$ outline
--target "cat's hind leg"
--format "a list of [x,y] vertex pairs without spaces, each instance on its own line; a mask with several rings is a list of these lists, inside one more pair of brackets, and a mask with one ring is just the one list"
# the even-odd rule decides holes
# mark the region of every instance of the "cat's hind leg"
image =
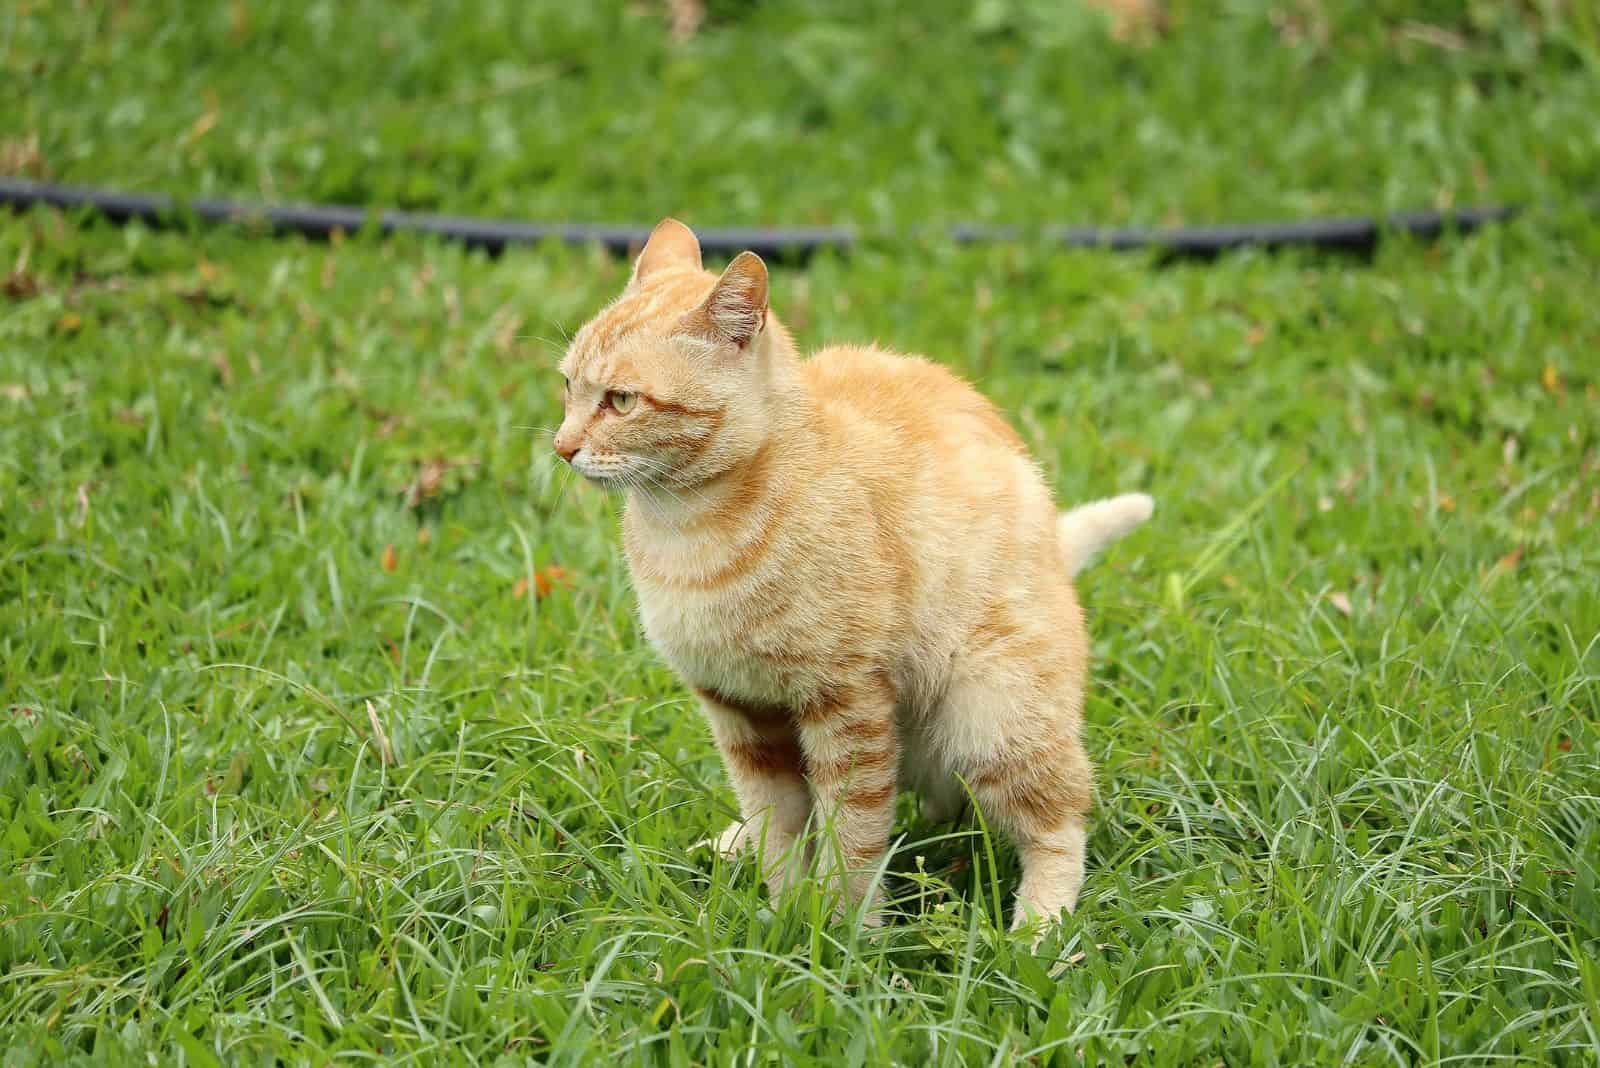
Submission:
[[1075,907],[1084,878],[1087,817],[1093,798],[1093,769],[1080,739],[1082,694],[1086,663],[1081,621],[1074,602],[1064,601],[1061,613],[1007,613],[997,607],[962,659],[939,716],[945,747],[957,772],[965,779],[987,822],[1004,830],[1019,849],[1023,872],[1016,898],[1013,928],[1037,919],[1054,920]]
[[1074,909],[1084,880],[1087,815],[1092,795],[1092,772],[1079,742],[1075,739],[1059,739],[1049,748],[1002,757],[987,767],[974,771],[973,792],[991,819],[1005,829],[1018,848],[1023,870],[1016,896],[1012,927],[1016,928],[1036,919],[1051,921]]

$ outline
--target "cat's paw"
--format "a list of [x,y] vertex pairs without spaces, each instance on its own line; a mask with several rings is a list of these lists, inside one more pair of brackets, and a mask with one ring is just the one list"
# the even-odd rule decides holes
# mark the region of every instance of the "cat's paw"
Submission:
[[720,834],[712,838],[704,839],[694,845],[695,850],[708,849],[726,858],[733,858],[748,849],[753,841],[749,824],[743,821],[736,820]]
[[1015,937],[1028,939],[1031,951],[1037,953],[1047,936],[1060,933],[1064,924],[1071,914],[1071,910],[1061,911],[1051,914],[1043,913],[1028,903],[1019,900],[1015,907],[1010,928],[1011,934]]

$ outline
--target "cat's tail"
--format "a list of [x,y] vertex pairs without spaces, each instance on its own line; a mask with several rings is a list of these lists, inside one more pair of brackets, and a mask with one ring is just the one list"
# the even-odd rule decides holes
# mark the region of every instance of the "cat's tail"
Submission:
[[1153,499],[1145,493],[1131,493],[1080,505],[1062,513],[1058,519],[1057,531],[1062,553],[1070,574],[1077,575],[1097,553],[1150,518],[1154,507]]

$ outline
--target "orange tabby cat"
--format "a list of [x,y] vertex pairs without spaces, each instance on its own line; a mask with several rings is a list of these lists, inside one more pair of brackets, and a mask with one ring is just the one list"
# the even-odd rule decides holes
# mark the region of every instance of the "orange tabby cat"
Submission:
[[821,862],[855,902],[874,890],[902,781],[918,789],[932,818],[953,818],[970,790],[988,818],[1014,838],[1024,865],[1014,922],[1073,909],[1081,883],[1093,771],[1079,738],[1089,643],[1070,577],[1098,550],[1151,515],[1151,498],[1135,493],[1060,513],[1022,441],[986,399],[941,366],[870,347],[830,347],[803,361],[768,305],[767,269],[754,253],[741,253],[719,277],[702,269],[699,245],[689,228],[669,218],[656,227],[623,294],[577,333],[561,365],[569,386],[555,450],[588,480],[626,490],[625,547],[648,639],[698,694],[744,815],[717,842],[727,852],[759,843],[770,889],[778,894],[804,871],[803,851],[792,848],[814,815],[824,831]]

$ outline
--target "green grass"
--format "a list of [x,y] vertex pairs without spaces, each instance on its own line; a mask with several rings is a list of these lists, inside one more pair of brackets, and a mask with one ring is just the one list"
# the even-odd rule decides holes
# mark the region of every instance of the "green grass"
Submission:
[[[1234,4],[1213,24],[1190,4],[1170,38],[1145,50],[1110,44],[1089,19],[1062,30],[1094,45],[1075,69],[1019,28],[1044,5],[991,3],[919,52],[906,15],[848,33],[821,18],[803,28],[865,72],[813,119],[827,86],[775,38],[795,8],[712,4],[722,21],[677,47],[643,7],[564,15],[486,4],[470,19],[328,4],[319,37],[293,40],[286,15],[249,8],[253,49],[229,53],[225,13],[176,22],[138,5],[0,13],[0,141],[37,140],[54,177],[206,192],[387,199],[457,210],[644,220],[670,209],[699,224],[768,219],[1208,217],[1461,199],[1530,195],[1551,205],[1510,225],[1433,247],[1388,243],[1373,261],[1247,254],[1200,266],[1028,247],[876,246],[774,274],[774,303],[806,345],[867,337],[932,354],[980,382],[1035,447],[1063,501],[1139,487],[1158,497],[1158,517],[1083,577],[1097,654],[1087,742],[1103,773],[1083,906],[1037,956],[1003,932],[1017,861],[1002,839],[903,817],[892,870],[904,920],[873,936],[830,924],[819,896],[769,903],[753,870],[687,850],[732,817],[732,799],[691,699],[638,636],[610,499],[564,482],[538,429],[557,421],[559,340],[621,286],[626,267],[589,250],[530,249],[495,260],[412,239],[319,246],[225,232],[159,234],[41,212],[0,222],[0,605],[0,1064],[362,1061],[924,1064],[1573,1063],[1600,1058],[1600,315],[1600,227],[1575,198],[1596,175],[1594,48],[1578,7],[1502,17],[1486,4],[1454,23],[1420,5],[1326,6],[1330,44],[1289,46],[1255,5]],[[1000,88],[1027,104],[1083,93],[1082,119],[1041,118],[1104,150],[1007,187],[986,170],[1003,123],[962,118]],[[987,89],[983,72],[904,92],[965,39],[1017,65]],[[675,139],[718,126],[722,79],[746,89],[759,120],[681,154]],[[436,114],[421,103],[549,64],[553,80]],[[947,120],[973,158],[923,155],[912,127]],[[1409,20],[1445,24],[1466,46],[1448,53],[1393,36]],[[313,152],[319,124],[363,114],[381,129]],[[558,153],[494,147],[502,119],[531,136],[545,124]],[[180,150],[209,86],[225,104],[216,126]],[[1141,142],[1137,115],[1188,138]]]
[[1600,182],[1593,116],[1600,111],[1600,15],[1587,0],[1172,0],[1171,35],[1143,50],[1109,42],[1101,19],[1071,0],[783,0],[712,0],[708,31],[678,46],[663,31],[663,0],[531,4],[517,0],[474,0],[469,12],[379,0],[300,4],[19,0],[0,13],[0,133],[38,147],[31,169],[59,179],[188,193],[341,201],[537,218],[648,222],[673,211],[721,223],[842,222],[900,227],[957,219],[1101,223],[1221,220],[1564,197]]

